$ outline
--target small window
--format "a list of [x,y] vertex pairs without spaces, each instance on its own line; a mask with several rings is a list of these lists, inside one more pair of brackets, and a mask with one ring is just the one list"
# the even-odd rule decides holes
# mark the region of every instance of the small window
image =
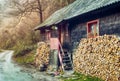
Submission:
[[93,37],[99,36],[99,20],[93,20],[95,21],[91,21],[87,23],[87,37],[90,38],[95,38]]

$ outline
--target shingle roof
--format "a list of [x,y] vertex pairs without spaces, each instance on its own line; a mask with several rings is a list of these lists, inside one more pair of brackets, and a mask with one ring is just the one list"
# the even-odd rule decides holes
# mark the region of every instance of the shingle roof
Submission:
[[76,1],[69,5],[59,10],[58,10],[54,13],[47,19],[41,24],[36,27],[35,26],[35,30],[40,28],[43,27],[47,27],[52,25],[57,24],[64,20],[70,20],[68,19],[73,18],[79,15],[81,15],[88,12],[98,9],[102,7],[104,7],[110,5],[114,3],[120,2],[120,0],[76,0]]

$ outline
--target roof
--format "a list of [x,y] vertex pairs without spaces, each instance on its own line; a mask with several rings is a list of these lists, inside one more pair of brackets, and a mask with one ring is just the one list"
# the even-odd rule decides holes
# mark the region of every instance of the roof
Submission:
[[57,24],[64,20],[68,20],[75,17],[86,13],[100,8],[110,5],[114,3],[120,2],[120,0],[77,0],[75,1],[71,4],[59,10],[58,10],[54,13],[41,24],[36,27],[35,26],[35,30],[39,29],[43,27],[47,27],[52,25]]

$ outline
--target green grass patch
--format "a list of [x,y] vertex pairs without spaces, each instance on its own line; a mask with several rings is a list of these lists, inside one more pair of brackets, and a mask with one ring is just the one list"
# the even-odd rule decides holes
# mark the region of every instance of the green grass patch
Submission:
[[100,78],[94,77],[91,76],[78,73],[75,72],[73,75],[67,78],[65,77],[61,77],[63,81],[105,81],[101,79]]
[[28,45],[23,42],[19,42],[11,49],[15,50],[15,52],[13,58],[17,63],[22,64],[26,64],[24,65],[29,64],[33,64],[35,58],[36,50],[37,46],[35,45],[37,44],[33,45],[34,44]]
[[[26,65],[27,64],[33,64],[34,62],[36,51],[36,47],[32,49],[28,49],[30,48],[27,49],[27,48],[22,50],[19,50],[19,52],[15,52],[15,54],[13,58],[17,63]],[[26,50],[27,50],[27,51],[26,52]],[[29,50],[29,51],[28,52],[28,50]]]
[[1,52],[2,52],[1,48],[0,51]]
[[33,51],[30,52],[22,56],[18,56],[14,58],[15,61],[20,64],[32,64],[34,62],[34,58],[35,54]]

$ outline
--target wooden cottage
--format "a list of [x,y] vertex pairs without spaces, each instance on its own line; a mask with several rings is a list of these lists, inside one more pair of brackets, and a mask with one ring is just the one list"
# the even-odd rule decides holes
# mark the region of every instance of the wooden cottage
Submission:
[[42,39],[48,41],[53,37],[58,37],[59,40],[62,45],[65,42],[69,42],[74,48],[77,44],[77,42],[79,42],[81,38],[90,37],[94,37],[100,35],[109,34],[113,34],[120,35],[120,0],[87,0],[89,1],[81,0],[76,0],[76,1],[69,5],[57,11],[53,14],[46,20],[41,24],[36,27],[35,30],[40,30],[41,32]]
[[62,46],[63,45],[64,47],[64,43],[66,43],[73,47],[72,48],[72,49],[76,48],[76,47],[81,39],[82,38],[86,38],[95,37],[100,35],[109,34],[114,34],[120,36],[120,0],[76,0],[76,1],[69,5],[57,11],[53,14],[41,24],[36,27],[35,30],[40,30],[41,34],[44,37],[41,39],[48,41],[50,41],[51,38],[58,38]]

